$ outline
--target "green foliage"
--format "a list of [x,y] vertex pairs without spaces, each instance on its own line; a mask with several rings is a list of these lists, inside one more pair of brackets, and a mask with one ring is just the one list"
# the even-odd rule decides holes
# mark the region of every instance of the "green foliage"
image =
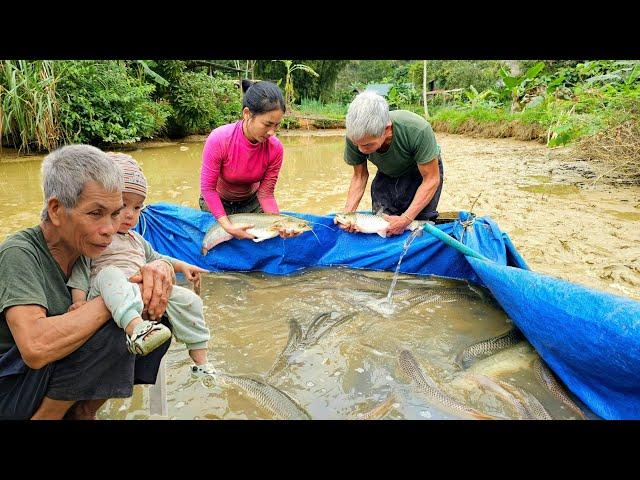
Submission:
[[543,62],[539,62],[530,68],[522,75],[511,76],[506,71],[504,67],[499,70],[500,75],[504,86],[501,90],[504,97],[510,96],[511,100],[511,106],[512,110],[520,110],[523,106],[521,102],[522,97],[531,89],[533,85],[532,80],[536,78],[544,68],[545,66]]
[[286,70],[285,77],[285,82],[284,91],[285,103],[289,109],[295,100],[295,93],[293,81],[293,72],[297,71],[301,71],[313,76],[318,77],[318,73],[309,66],[302,64],[294,64],[292,60],[278,60],[285,65]]
[[58,123],[59,119],[58,112],[59,107],[56,96],[56,84],[53,72],[53,61],[20,61],[3,61],[0,65],[0,141],[28,151],[33,147],[39,150],[45,149],[49,150],[57,147],[60,132]]
[[63,61],[56,64],[57,87],[60,105],[60,123],[65,135],[72,143],[127,143],[151,137],[164,125],[169,112],[166,106],[154,102],[150,97],[156,87],[139,79],[129,76],[124,62],[114,61]]
[[190,72],[186,71],[179,74],[176,81],[171,87],[169,97],[173,110],[169,123],[168,132],[170,136],[183,136],[196,133],[207,133],[218,126],[237,120],[240,115],[242,107],[241,100],[241,94],[234,81],[226,78],[220,74],[210,76],[203,72]]
[[323,103],[317,100],[307,99],[306,98],[301,100],[301,104],[295,108],[297,111],[304,115],[313,115],[327,117],[333,119],[344,119],[346,116],[348,105],[343,103],[333,102],[335,103]]
[[[480,91],[495,87],[501,63],[497,61],[477,61],[455,60],[429,60],[427,63],[427,80],[428,84],[433,83],[434,88],[448,90],[459,88],[469,88],[472,84]],[[407,81],[411,81],[417,88],[422,89],[423,77],[423,61],[418,61],[411,63],[407,73]]]
[[[294,64],[302,64],[314,70],[319,76],[310,75],[301,70],[291,72],[291,80],[295,86],[296,92],[298,98],[312,98],[324,101],[331,100],[338,75],[344,69],[348,62],[343,60],[290,60]],[[287,69],[285,65],[282,61],[256,60],[254,71],[257,78],[264,80],[269,80],[276,83],[280,80],[282,85],[286,84]]]

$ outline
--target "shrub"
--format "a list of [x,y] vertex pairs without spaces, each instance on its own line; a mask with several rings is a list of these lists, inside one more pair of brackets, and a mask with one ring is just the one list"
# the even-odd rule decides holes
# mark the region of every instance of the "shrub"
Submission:
[[206,133],[216,127],[239,119],[242,107],[240,91],[235,81],[225,78],[220,75],[212,77],[203,72],[184,72],[179,75],[176,83],[172,85],[169,96],[173,109],[169,124],[169,136],[184,136],[189,134]]
[[150,97],[156,87],[139,79],[129,76],[124,62],[114,61],[64,61],[56,63],[56,75],[59,79],[57,88],[60,105],[60,122],[64,135],[69,141],[79,143],[127,143],[151,137],[163,127],[170,112],[166,105],[154,102]]

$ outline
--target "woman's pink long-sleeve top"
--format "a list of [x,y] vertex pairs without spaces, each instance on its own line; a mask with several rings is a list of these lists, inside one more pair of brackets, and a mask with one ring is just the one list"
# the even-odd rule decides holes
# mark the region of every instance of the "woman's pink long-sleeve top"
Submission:
[[217,218],[227,215],[220,199],[228,201],[241,201],[249,199],[255,192],[264,213],[280,213],[274,195],[274,191],[283,159],[283,145],[274,135],[262,143],[253,144],[244,136],[242,128],[243,120],[222,126],[213,130],[207,139],[203,150],[200,183],[201,192],[211,212]]

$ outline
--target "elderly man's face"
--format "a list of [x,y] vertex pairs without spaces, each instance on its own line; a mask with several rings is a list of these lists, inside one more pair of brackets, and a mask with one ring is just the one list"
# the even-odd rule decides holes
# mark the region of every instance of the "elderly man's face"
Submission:
[[61,234],[68,245],[79,253],[91,258],[98,257],[110,244],[114,233],[118,231],[121,221],[120,214],[123,204],[121,192],[107,192],[98,183],[91,181],[86,183],[76,206],[72,209],[66,211],[60,226]]
[[390,126],[387,126],[382,136],[377,137],[375,136],[367,135],[362,138],[358,140],[353,142],[360,152],[367,155],[371,154],[375,152],[381,148],[385,142],[390,136],[392,131]]

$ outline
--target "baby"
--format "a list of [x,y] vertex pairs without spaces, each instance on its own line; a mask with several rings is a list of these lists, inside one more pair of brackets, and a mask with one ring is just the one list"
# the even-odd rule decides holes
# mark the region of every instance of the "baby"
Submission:
[[[146,179],[136,161],[130,155],[108,152],[109,156],[120,166],[124,174],[123,207],[120,214],[121,224],[110,245],[99,257],[90,261],[90,272],[89,277],[77,263],[67,284],[71,289],[73,303],[70,311],[98,296],[102,297],[116,324],[126,332],[128,349],[131,353],[144,356],[171,338],[171,331],[164,325],[143,319],[143,302],[138,284],[129,282],[129,278],[138,273],[142,266],[154,260],[162,260],[172,265],[174,271],[181,272],[191,282],[199,282],[201,272],[206,270],[155,252],[149,243],[139,234],[131,230],[137,225],[147,192]],[[168,303],[166,312],[177,340],[185,343],[194,364],[191,368],[192,376],[199,377],[216,373],[207,358],[207,344],[211,335],[204,321],[202,300],[193,291],[174,284]]]

